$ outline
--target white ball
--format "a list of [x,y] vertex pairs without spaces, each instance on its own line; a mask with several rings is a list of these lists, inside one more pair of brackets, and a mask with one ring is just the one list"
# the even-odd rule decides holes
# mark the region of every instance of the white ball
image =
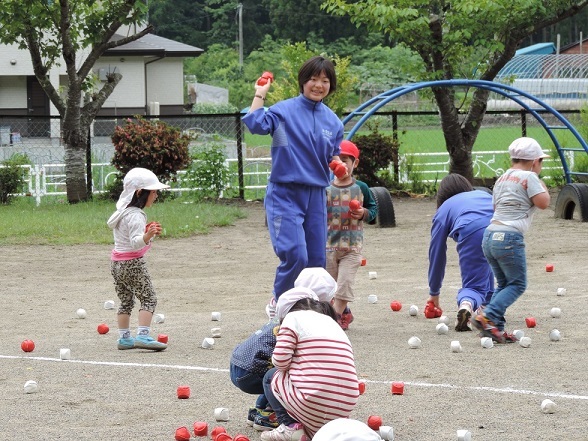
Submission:
[[38,385],[36,381],[32,380],[29,380],[25,382],[24,387],[24,392],[28,394],[35,393],[38,391]]
[[408,344],[410,348],[415,349],[420,347],[421,345],[421,341],[419,337],[415,336],[413,336],[408,340]]
[[104,309],[109,310],[111,310],[115,308],[115,302],[113,300],[109,300],[104,303]]
[[368,302],[372,304],[373,304],[377,303],[378,299],[377,295],[373,294],[369,295],[368,296]]
[[449,325],[450,321],[449,317],[445,315],[442,315],[438,320],[439,323],[442,323],[446,325]]
[[493,347],[494,345],[492,338],[488,337],[482,337],[480,341],[481,341],[481,346],[484,348],[489,349]]
[[71,359],[71,352],[69,348],[61,348],[60,351],[60,359],[63,360],[67,360]]
[[551,330],[553,331],[550,331],[549,337],[551,341],[558,341],[561,339],[561,335],[559,330],[555,329]]
[[165,318],[164,314],[155,314],[153,317],[155,323],[160,324],[165,322]]
[[214,338],[205,338],[202,343],[201,346],[202,348],[207,349],[212,349],[215,343]]
[[566,288],[558,288],[557,291],[557,295],[560,296],[564,296],[566,293]]
[[550,313],[551,317],[556,318],[562,317],[561,316],[561,309],[556,307],[552,307],[554,308],[551,308]]
[[457,430],[457,437],[458,441],[471,441],[472,437],[471,432],[467,430]]
[[409,309],[409,314],[412,316],[416,316],[418,313],[418,307],[415,305],[411,305]]
[[546,399],[542,401],[541,406],[543,413],[550,414],[554,413],[557,407],[555,403],[549,399]]
[[524,331],[522,330],[515,330],[513,331],[513,335],[519,342],[524,336]]
[[81,319],[85,319],[87,317],[87,313],[85,309],[81,308],[79,308],[76,312],[77,317]]
[[530,337],[522,337],[519,341],[520,346],[524,348],[527,348],[531,346],[531,343],[532,341]]
[[212,312],[211,315],[211,320],[214,321],[221,321],[221,313],[219,312]]
[[462,349],[461,345],[459,341],[452,341],[450,346],[452,351],[453,352],[458,353],[462,352]]
[[439,335],[444,335],[448,333],[448,326],[444,323],[440,323],[436,326],[436,330]]

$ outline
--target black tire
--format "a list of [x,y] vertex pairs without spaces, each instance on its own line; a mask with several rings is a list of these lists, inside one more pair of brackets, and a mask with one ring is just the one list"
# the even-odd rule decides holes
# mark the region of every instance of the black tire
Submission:
[[372,187],[370,189],[378,208],[378,213],[376,219],[369,224],[375,225],[381,228],[387,228],[396,226],[395,214],[392,199],[389,190],[384,187]]
[[478,190],[483,191],[490,194],[493,194],[493,192],[490,188],[482,186],[473,186],[474,190]]
[[572,220],[577,207],[582,222],[588,222],[588,185],[577,183],[572,184],[568,184],[563,187],[557,197],[555,208],[555,217],[568,220]]

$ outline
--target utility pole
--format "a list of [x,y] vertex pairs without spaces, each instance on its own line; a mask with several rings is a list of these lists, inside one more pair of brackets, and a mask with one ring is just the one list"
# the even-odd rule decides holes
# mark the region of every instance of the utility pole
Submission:
[[239,39],[239,64],[242,68],[243,64],[243,33],[242,14],[243,4],[239,3],[237,8],[238,10],[238,17]]

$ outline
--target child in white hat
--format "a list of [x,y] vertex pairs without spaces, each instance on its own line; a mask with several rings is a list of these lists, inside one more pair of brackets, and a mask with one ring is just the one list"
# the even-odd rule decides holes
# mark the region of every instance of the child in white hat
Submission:
[[[124,187],[116,205],[117,211],[108,219],[107,224],[113,231],[115,245],[111,255],[111,273],[114,279],[115,287],[120,303],[117,314],[119,333],[117,347],[121,350],[136,348],[149,349],[159,351],[166,349],[167,345],[158,341],[150,336],[150,327],[157,300],[143,256],[150,249],[153,238],[161,233],[162,229],[158,222],[147,223],[147,217],[143,209],[152,206],[158,195],[156,191],[170,187],[161,183],[152,171],[142,168],[133,168],[126,175],[123,181]],[[136,298],[140,301],[137,335],[133,338],[130,332],[130,317]]]

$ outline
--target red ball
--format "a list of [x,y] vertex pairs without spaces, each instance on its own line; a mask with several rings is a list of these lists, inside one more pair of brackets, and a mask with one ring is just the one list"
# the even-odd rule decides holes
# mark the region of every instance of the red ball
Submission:
[[262,74],[262,76],[258,79],[257,84],[258,85],[262,86],[265,85],[268,81],[273,82],[274,80],[273,73],[268,71],[267,71]]
[[181,427],[177,429],[176,428],[175,436],[175,440],[178,441],[186,441],[190,440],[190,434],[187,428],[185,427]]
[[180,399],[188,399],[190,396],[190,387],[188,386],[178,386],[177,391],[177,397]]
[[217,426],[212,429],[210,437],[214,441],[218,435],[222,433],[226,433],[226,429],[224,427],[220,426]]
[[535,318],[531,317],[527,317],[525,320],[526,324],[528,328],[533,328],[536,326],[536,322]]
[[158,342],[167,344],[168,342],[168,335],[164,334],[159,334],[157,338],[157,340]]
[[362,395],[364,394],[366,389],[366,385],[365,381],[361,381],[361,379],[358,383],[358,387],[360,395]]
[[404,389],[404,383],[399,381],[397,382],[393,382],[391,387],[391,391],[393,395],[403,395]]
[[103,323],[102,323],[98,325],[97,330],[99,334],[106,334],[109,332],[109,328],[107,324]]
[[369,427],[373,430],[377,431],[380,427],[382,424],[382,418],[379,416],[373,415],[368,417],[368,421],[367,423]]
[[553,272],[554,270],[554,265],[552,264],[547,264],[546,267],[546,272]]
[[355,211],[361,208],[361,203],[357,200],[354,199],[349,202],[349,209]]
[[401,310],[402,308],[402,306],[400,302],[398,301],[392,301],[390,305],[391,309],[396,312]]
[[35,347],[35,343],[31,340],[27,339],[28,340],[24,340],[21,344],[21,349],[25,352],[31,352],[33,351]]
[[367,264],[367,259],[364,257],[362,257],[361,264],[361,266],[366,266]]
[[233,441],[233,438],[225,432],[222,432],[215,436],[214,441]]
[[200,422],[202,421],[198,422],[195,422],[193,426],[194,430],[194,434],[195,436],[204,437],[208,435],[208,424],[205,422]]
[[242,434],[237,434],[233,439],[233,441],[250,441],[250,439],[246,436]]

